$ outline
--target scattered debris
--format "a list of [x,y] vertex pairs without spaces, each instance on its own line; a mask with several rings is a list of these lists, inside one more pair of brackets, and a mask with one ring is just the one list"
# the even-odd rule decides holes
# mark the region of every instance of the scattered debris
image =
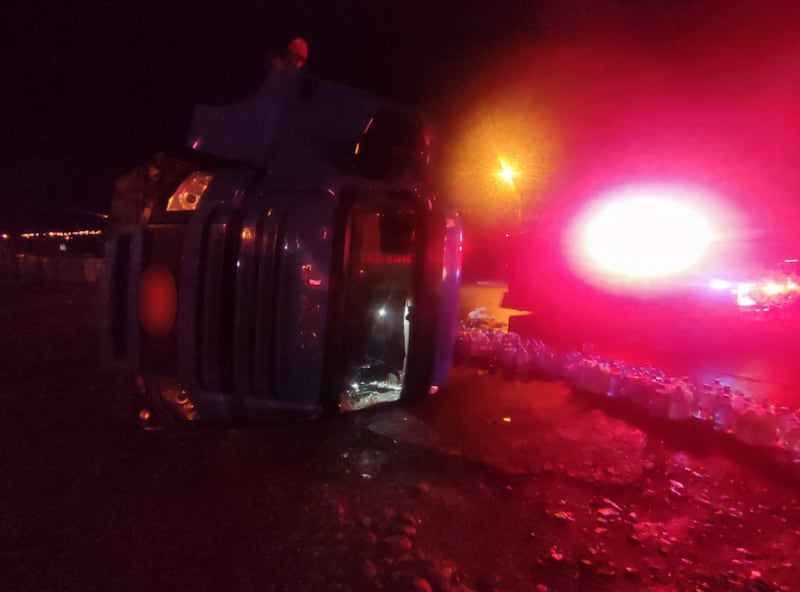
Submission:
[[560,561],[564,560],[564,554],[560,547],[553,545],[550,550],[550,557],[556,561]]
[[571,512],[565,511],[558,511],[552,514],[552,515],[559,520],[566,522],[575,522],[575,517]]

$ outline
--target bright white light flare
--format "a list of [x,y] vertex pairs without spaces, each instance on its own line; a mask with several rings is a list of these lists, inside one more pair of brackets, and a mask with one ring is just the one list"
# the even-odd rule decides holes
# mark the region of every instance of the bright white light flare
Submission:
[[715,291],[719,291],[731,289],[734,285],[734,283],[728,280],[718,279],[712,279],[709,284],[710,288]]
[[612,202],[602,208],[586,225],[583,238],[586,251],[595,266],[608,273],[631,280],[662,278],[685,271],[700,259],[714,239],[714,233],[704,216],[685,203],[662,197],[642,197],[627,198]]

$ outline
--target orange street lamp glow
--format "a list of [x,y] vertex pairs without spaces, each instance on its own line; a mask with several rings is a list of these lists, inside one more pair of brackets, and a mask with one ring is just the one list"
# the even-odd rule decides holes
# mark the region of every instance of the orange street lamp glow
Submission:
[[516,94],[487,100],[463,115],[462,123],[452,131],[454,140],[445,148],[442,184],[459,209],[471,216],[494,221],[517,219],[521,209],[533,211],[546,194],[552,175],[556,169],[559,151],[554,124],[544,113],[537,110],[535,100],[516,100]]

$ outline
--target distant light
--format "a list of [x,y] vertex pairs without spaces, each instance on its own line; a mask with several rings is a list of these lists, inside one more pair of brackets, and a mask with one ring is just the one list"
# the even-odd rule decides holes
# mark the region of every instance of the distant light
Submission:
[[378,316],[382,318],[383,317],[386,315],[386,310],[385,308],[381,308],[378,312]]
[[742,307],[750,307],[756,305],[756,301],[752,297],[747,294],[739,294],[737,298],[737,304]]
[[751,290],[755,289],[755,284],[751,283],[739,283],[736,290],[737,298],[737,304],[742,307],[750,307],[756,305],[756,301],[751,295]]
[[24,239],[51,238],[61,238],[68,240],[75,237],[90,236],[97,236],[102,234],[102,230],[79,230],[75,231],[59,231],[37,232],[22,233],[19,236]]
[[797,258],[794,258],[790,259],[786,259],[785,258],[784,263],[797,263],[798,261],[798,259]]
[[782,293],[786,291],[786,287],[780,284],[773,282],[768,282],[764,287],[764,292],[768,295],[777,295]]
[[712,279],[709,284],[709,286],[712,290],[719,291],[733,288],[733,282],[727,280],[719,279]]

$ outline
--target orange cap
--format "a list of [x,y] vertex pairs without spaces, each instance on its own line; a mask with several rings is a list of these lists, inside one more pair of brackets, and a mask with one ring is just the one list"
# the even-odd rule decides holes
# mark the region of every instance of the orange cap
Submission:
[[290,42],[288,46],[288,52],[290,56],[299,60],[303,63],[308,60],[308,49],[307,42],[303,38],[297,37]]

